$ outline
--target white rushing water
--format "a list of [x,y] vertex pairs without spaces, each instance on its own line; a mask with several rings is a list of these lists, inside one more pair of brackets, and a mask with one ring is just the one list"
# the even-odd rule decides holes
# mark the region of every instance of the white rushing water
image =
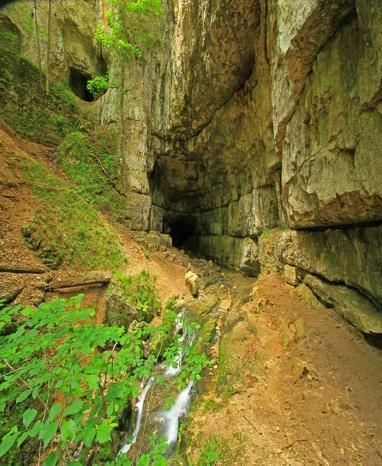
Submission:
[[177,334],[181,331],[183,332],[181,336],[178,336],[179,350],[177,355],[173,364],[165,369],[164,374],[167,377],[174,377],[180,374],[186,346],[191,346],[194,340],[195,336],[194,334],[187,333],[184,328],[184,316],[185,310],[183,309],[178,315],[176,321],[175,334]]
[[[178,395],[172,408],[168,411],[161,411],[153,418],[161,421],[164,435],[169,446],[175,445],[177,441],[179,422],[182,416],[186,415],[190,401],[190,395],[194,382],[191,381]],[[174,333],[178,336],[179,350],[174,362],[171,366],[161,366],[164,377],[174,377],[180,374],[186,346],[192,345],[195,335],[186,332],[184,327],[184,317],[185,309],[183,308],[179,313],[176,319]],[[124,445],[120,450],[120,454],[127,453],[136,442],[141,426],[145,400],[150,389],[154,385],[155,377],[153,376],[148,381],[139,397],[135,407],[137,414],[136,424],[133,433],[131,442]],[[182,331],[181,335],[178,334]]]
[[136,404],[135,408],[137,411],[137,416],[136,423],[131,442],[123,446],[120,451],[120,454],[128,452],[133,444],[136,442],[140,429],[142,421],[144,403],[147,395],[154,382],[154,377],[151,377],[148,381],[143,390]]
[[165,423],[164,428],[165,435],[168,445],[175,445],[177,441],[178,429],[179,425],[179,421],[181,417],[186,415],[189,406],[190,400],[190,393],[194,382],[190,381],[184,390],[180,392],[172,408],[168,411],[161,413],[161,416]]
[[[168,445],[172,446],[176,444],[178,432],[179,422],[180,418],[186,414],[190,403],[190,393],[194,382],[191,381],[179,394],[170,410],[159,413],[158,419],[159,417],[164,423],[163,429]],[[168,377],[173,377],[177,375],[181,372],[182,366],[186,346],[191,346],[194,340],[195,335],[187,333],[184,328],[184,310],[177,317],[175,333],[179,333],[180,330],[184,331],[178,339],[180,346],[175,362],[172,366],[166,368],[164,375]]]

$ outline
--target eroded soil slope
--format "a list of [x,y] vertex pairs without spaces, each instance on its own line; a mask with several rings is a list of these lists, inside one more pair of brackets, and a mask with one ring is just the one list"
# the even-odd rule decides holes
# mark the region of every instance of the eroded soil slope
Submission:
[[[52,175],[62,182],[62,186],[48,186],[47,190],[58,191],[63,188],[76,189],[54,165],[55,150],[23,139],[17,135],[0,119],[0,297],[9,302],[37,304],[47,297],[86,291],[85,304],[92,304],[98,308],[100,322],[103,317],[104,297],[107,285],[114,270],[110,270],[108,261],[104,267],[85,267],[78,260],[68,265],[64,258],[62,263],[49,268],[46,264],[45,243],[51,242],[52,238],[39,232],[40,236],[36,239],[28,237],[37,213],[42,210],[55,210],[54,198],[42,201],[35,192],[34,188],[45,181],[43,176],[40,180],[34,173],[26,177],[31,163],[36,163],[45,170],[46,175]],[[112,223],[105,215],[95,212],[102,227],[108,229],[115,244],[109,245],[106,237],[104,256],[112,253],[111,249],[117,245],[122,265],[118,269],[134,274],[145,268],[157,277],[158,293],[163,300],[174,294],[182,294],[187,293],[184,283],[184,265],[187,265],[187,258],[182,258],[178,264],[174,263],[174,253],[169,259],[155,251],[148,254],[146,250],[129,237],[121,227]],[[80,220],[71,216],[69,211],[69,216],[57,215],[48,218],[53,223],[46,225],[46,229],[57,230],[56,223],[66,221],[68,231]],[[78,237],[78,251],[87,253],[86,244],[91,242],[88,237]],[[55,242],[59,241],[62,234],[64,240],[66,229],[55,231]],[[98,254],[97,244],[89,244],[94,250],[94,255]],[[98,235],[98,225],[94,225],[94,238]]]
[[205,392],[194,406],[186,432],[187,456],[196,459],[198,451],[204,453],[205,457],[214,453],[218,464],[273,465],[376,465],[382,463],[382,355],[379,349],[370,346],[356,330],[335,314],[310,298],[304,289],[295,289],[285,284],[282,278],[273,272],[263,273],[246,294],[237,277],[229,280],[231,285],[225,294],[231,305],[225,316],[219,352],[219,360],[204,383]]

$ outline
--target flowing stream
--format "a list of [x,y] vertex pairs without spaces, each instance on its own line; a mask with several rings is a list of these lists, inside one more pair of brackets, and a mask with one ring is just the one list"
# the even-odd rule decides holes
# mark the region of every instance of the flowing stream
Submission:
[[155,378],[151,377],[145,386],[142,392],[139,397],[137,404],[136,402],[135,410],[137,411],[137,415],[135,428],[133,433],[131,442],[126,444],[121,448],[120,453],[127,453],[131,447],[136,441],[141,427],[144,407],[145,400],[147,395],[155,380]]
[[165,411],[160,414],[161,417],[164,421],[164,431],[165,437],[169,446],[175,446],[177,442],[178,431],[179,423],[180,418],[186,415],[189,406],[190,398],[190,393],[193,386],[194,382],[190,381],[184,390],[181,391],[176,399],[175,403],[169,411]]
[[[190,402],[191,392],[194,382],[190,381],[184,389],[178,394],[173,405],[168,411],[163,409],[156,412],[152,417],[156,422],[160,423],[162,436],[165,438],[169,447],[174,447],[177,442],[179,422],[182,417],[186,415]],[[175,328],[174,332],[178,337],[180,345],[179,351],[176,357],[174,364],[170,366],[160,365],[157,368],[159,373],[163,374],[164,377],[171,378],[180,374],[184,357],[186,347],[192,345],[195,335],[185,330],[184,321],[185,308],[178,313],[175,323]],[[146,397],[155,384],[155,376],[153,376],[142,386],[142,390],[135,406],[136,416],[136,420],[130,443],[125,443],[118,454],[126,454],[137,441],[141,428],[144,415]]]

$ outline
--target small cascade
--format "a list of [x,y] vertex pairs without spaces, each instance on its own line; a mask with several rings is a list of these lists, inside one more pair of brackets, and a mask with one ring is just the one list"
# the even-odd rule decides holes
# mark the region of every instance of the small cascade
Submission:
[[136,442],[141,426],[144,406],[145,400],[148,393],[154,382],[154,377],[151,377],[145,386],[137,402],[135,407],[137,414],[136,425],[133,434],[131,442],[123,446],[120,451],[120,454],[127,453],[130,449],[132,445]]
[[[162,409],[152,416],[153,421],[161,423],[161,430],[170,448],[175,446],[177,441],[179,422],[182,417],[186,415],[190,402],[191,392],[194,382],[190,381],[187,385],[178,395],[173,405],[170,410],[166,411]],[[179,350],[174,362],[171,366],[159,365],[153,373],[160,373],[167,378],[175,377],[180,374],[185,353],[186,347],[192,345],[195,335],[187,331],[184,324],[184,320],[185,309],[183,308],[178,314],[175,323],[174,334],[178,336]],[[124,445],[120,450],[120,454],[126,454],[136,442],[141,428],[142,420],[144,413],[145,400],[150,390],[153,386],[155,382],[155,376],[152,376],[142,390],[135,408],[137,411],[137,416],[136,423],[132,437],[131,442]]]
[[167,377],[174,377],[180,374],[182,365],[182,362],[184,354],[184,343],[186,335],[183,333],[182,335],[178,337],[178,341],[180,345],[178,353],[175,360],[175,364],[173,364],[170,366],[166,366],[164,372],[164,376]]
[[162,413],[161,417],[164,421],[164,431],[167,442],[169,446],[173,446],[177,443],[178,429],[179,425],[179,421],[182,417],[186,415],[189,406],[190,400],[190,393],[193,386],[194,382],[190,381],[184,390],[180,392],[172,408],[168,411]]
[[[185,331],[184,326],[184,319],[185,309],[182,309],[178,315],[175,324],[175,334],[178,335],[179,349],[178,353],[175,360],[175,364],[165,368],[164,373],[164,377],[174,377],[180,374],[186,346],[191,346],[194,340],[195,336]],[[179,335],[180,331],[182,333]]]

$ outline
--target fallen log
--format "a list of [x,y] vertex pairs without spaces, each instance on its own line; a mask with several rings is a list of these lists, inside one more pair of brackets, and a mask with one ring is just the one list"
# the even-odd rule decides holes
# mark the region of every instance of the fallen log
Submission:
[[102,279],[85,280],[57,283],[48,285],[45,290],[49,292],[68,293],[82,290],[83,289],[101,287],[107,286],[110,282],[110,278],[104,278]]
[[28,267],[9,265],[0,264],[0,272],[8,273],[23,274],[43,274],[47,272],[47,269],[40,267]]

